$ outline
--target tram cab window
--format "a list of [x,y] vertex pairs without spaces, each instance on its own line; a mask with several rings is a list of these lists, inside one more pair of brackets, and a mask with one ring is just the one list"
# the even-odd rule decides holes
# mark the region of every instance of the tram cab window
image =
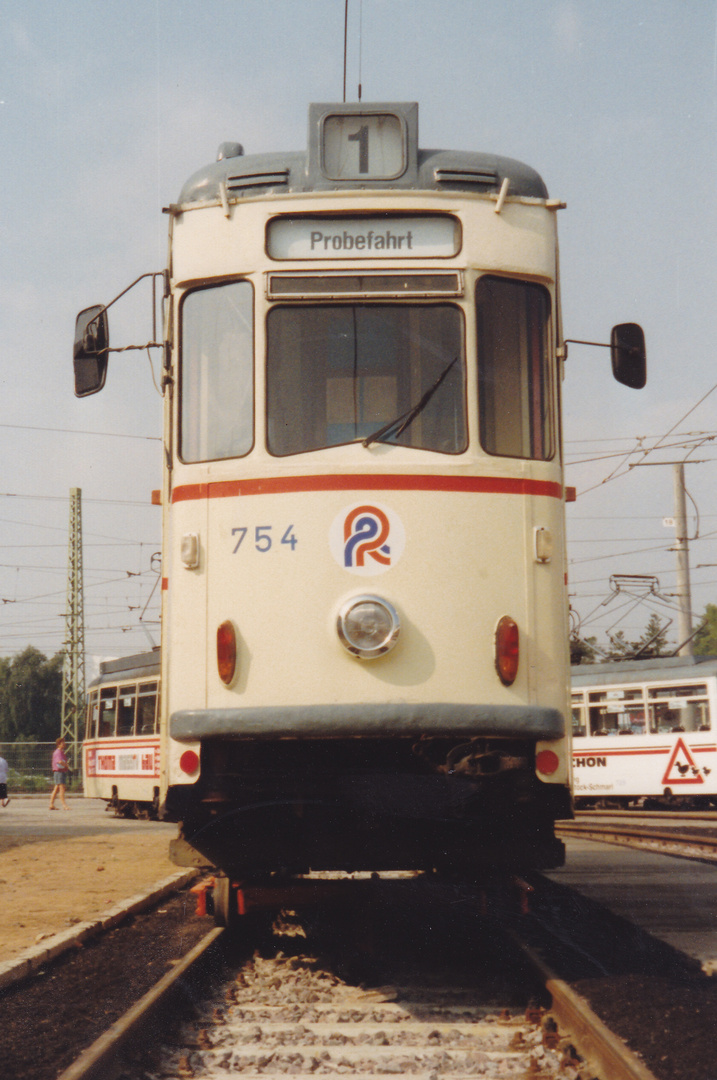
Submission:
[[135,710],[136,706],[136,685],[130,686],[123,686],[119,688],[118,698],[117,719],[117,735],[120,736],[134,735]]
[[[275,306],[269,313],[267,324],[267,444],[272,455],[283,456],[331,447],[375,436],[377,441],[455,455],[466,449],[466,434],[462,315],[455,305],[443,303],[348,304]],[[403,429],[399,420],[408,418]]]
[[137,705],[136,735],[142,735],[152,734],[156,732],[157,708],[157,683],[149,683],[147,684],[140,684]]
[[98,737],[103,738],[114,736],[115,732],[117,709],[117,692],[116,687],[108,687],[101,690],[100,695],[100,709],[99,714]]
[[478,385],[481,446],[491,455],[547,460],[553,456],[554,444],[548,334],[551,299],[546,289],[538,285],[507,279],[485,276],[479,279],[476,286],[476,307],[478,346]]
[[180,457],[187,462],[222,459],[246,455],[253,445],[253,296],[251,283],[240,281],[192,291],[184,299],[181,311],[180,420]]

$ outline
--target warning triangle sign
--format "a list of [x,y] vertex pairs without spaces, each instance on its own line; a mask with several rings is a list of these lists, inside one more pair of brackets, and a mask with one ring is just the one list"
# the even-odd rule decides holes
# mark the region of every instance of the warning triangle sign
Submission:
[[690,751],[682,739],[678,738],[669,759],[668,765],[662,780],[662,785],[689,784],[701,784],[705,782],[701,771],[696,764]]

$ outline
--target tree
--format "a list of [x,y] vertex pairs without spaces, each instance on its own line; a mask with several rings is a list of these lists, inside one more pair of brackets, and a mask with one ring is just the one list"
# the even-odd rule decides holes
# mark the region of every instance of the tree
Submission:
[[610,636],[611,647],[606,656],[608,660],[628,659],[637,656],[641,659],[653,658],[670,655],[674,652],[674,647],[668,644],[666,632],[658,615],[654,614],[649,619],[641,638],[636,641],[628,641],[623,631],[619,631],[615,634]]
[[570,665],[589,664],[595,662],[597,654],[595,649],[596,641],[596,637],[581,638],[576,634],[570,636]]
[[50,660],[35,647],[30,646],[11,659],[0,657],[0,741],[52,741],[60,734],[61,716],[63,653],[58,653]]
[[696,655],[709,656],[717,656],[717,605],[708,603],[701,618],[701,625],[694,638],[694,651]]
[[669,655],[674,651],[674,647],[668,645],[666,630],[657,614],[653,614],[649,619],[642,637],[638,643],[635,651],[639,653],[641,658],[648,658]]

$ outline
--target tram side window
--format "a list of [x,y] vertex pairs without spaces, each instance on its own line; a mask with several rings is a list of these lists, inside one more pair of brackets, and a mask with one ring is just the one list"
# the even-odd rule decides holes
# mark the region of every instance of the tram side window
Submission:
[[615,691],[598,691],[589,693],[590,709],[590,735],[644,735],[646,730],[644,698],[640,688]]
[[134,730],[136,699],[136,685],[124,686],[119,688],[118,699],[117,722],[117,736],[128,736],[134,734]]
[[586,730],[585,709],[581,698],[573,699],[572,706],[572,733],[574,737],[582,737],[586,735]]
[[137,702],[137,712],[136,731],[137,735],[144,735],[156,733],[157,707],[157,683],[150,684],[140,684]]
[[[449,304],[357,304],[275,306],[267,320],[267,435],[269,452],[280,457],[357,441],[376,434],[382,441],[420,449],[456,454],[466,449],[466,434],[462,316],[457,306]],[[396,425],[378,436],[380,429],[394,421]],[[399,422],[406,415],[408,419],[403,431]]]
[[92,690],[89,695],[87,708],[86,725],[86,739],[92,739],[97,737],[97,727],[99,715],[99,696],[97,690]]
[[106,687],[101,690],[100,695],[100,709],[99,714],[98,737],[103,738],[114,736],[115,732],[117,709],[117,692],[116,687]]
[[180,457],[187,462],[222,459],[247,455],[253,444],[253,297],[251,284],[245,280],[192,291],[184,299],[181,311],[180,417]]
[[692,684],[683,686],[651,687],[648,692],[650,719],[650,731],[663,733],[705,730],[711,730],[711,721],[706,684]]
[[476,287],[476,307],[478,346],[478,372],[480,439],[483,448],[488,454],[543,460],[552,458],[554,451],[548,335],[551,300],[546,289],[538,285],[507,279],[485,276],[478,280]]

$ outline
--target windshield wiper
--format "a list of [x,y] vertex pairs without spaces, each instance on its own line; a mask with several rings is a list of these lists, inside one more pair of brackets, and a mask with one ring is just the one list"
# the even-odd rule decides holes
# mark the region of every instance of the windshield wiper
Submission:
[[415,404],[406,411],[362,440],[362,445],[368,448],[372,443],[380,440],[395,428],[395,436],[399,436],[406,429],[425,407],[459,359],[457,354],[444,369],[436,380]]

